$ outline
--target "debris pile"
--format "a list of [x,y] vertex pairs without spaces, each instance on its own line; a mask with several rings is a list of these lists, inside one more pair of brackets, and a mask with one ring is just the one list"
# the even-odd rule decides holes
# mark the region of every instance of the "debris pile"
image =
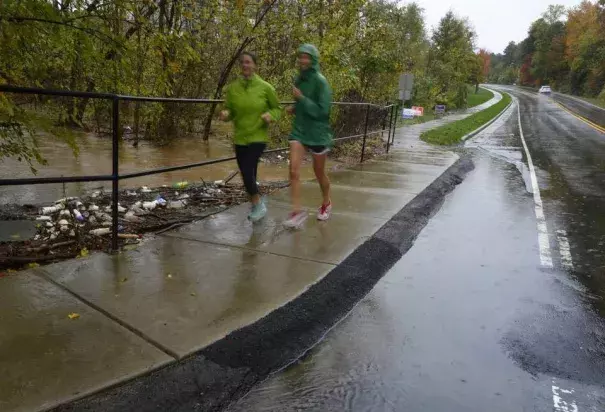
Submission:
[[[33,239],[0,243],[0,268],[18,268],[29,263],[55,261],[79,256],[81,250],[108,250],[111,244],[111,233],[113,221],[111,192],[100,189],[81,197],[68,197],[58,200],[52,204],[41,206],[37,210],[29,208],[23,210],[22,218],[34,219],[36,223],[37,233]],[[154,188],[144,186],[135,190],[131,189],[120,191],[117,209],[118,238],[121,246],[138,243],[145,234],[157,234],[222,211],[227,208],[248,201],[243,186],[228,184],[238,174],[234,172],[227,179],[211,183],[193,184],[186,182],[177,182],[170,187],[166,186]],[[262,193],[268,194],[277,189],[287,186],[287,182],[273,182],[260,185]]]

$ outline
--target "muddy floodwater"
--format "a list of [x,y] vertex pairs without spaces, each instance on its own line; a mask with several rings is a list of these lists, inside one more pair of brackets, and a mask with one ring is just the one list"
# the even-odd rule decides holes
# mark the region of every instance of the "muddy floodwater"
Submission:
[[[129,140],[120,143],[119,167],[120,173],[125,173],[178,165],[234,155],[229,141],[214,139],[204,143],[200,138],[190,137],[177,139],[165,146],[159,146],[143,141],[136,149]],[[79,153],[76,158],[67,144],[51,136],[40,137],[40,148],[44,157],[49,163],[45,166],[39,166],[37,176],[43,177],[106,174],[111,174],[112,161],[111,156],[111,139],[107,137],[99,137],[93,134],[84,134],[77,137]],[[110,183],[92,182],[91,183],[34,185],[12,186],[0,187],[0,205],[8,203],[33,204],[48,202],[67,196],[77,196],[86,191],[101,187],[110,188]],[[124,180],[120,182],[121,188],[132,187],[169,185],[181,181],[197,182],[224,179],[233,171],[237,170],[236,162],[232,161],[223,163],[180,171]],[[26,178],[35,176],[26,163],[10,159],[0,160],[0,175],[4,178]],[[259,168],[259,180],[271,181],[288,179],[288,166],[285,161],[278,164],[262,163]],[[312,169],[307,165],[302,173],[305,179],[313,177]]]

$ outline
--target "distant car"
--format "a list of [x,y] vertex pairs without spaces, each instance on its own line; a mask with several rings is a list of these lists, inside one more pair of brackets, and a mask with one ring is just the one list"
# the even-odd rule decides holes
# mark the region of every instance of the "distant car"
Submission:
[[551,86],[543,86],[539,89],[539,93],[542,94],[550,95],[552,91],[550,87]]

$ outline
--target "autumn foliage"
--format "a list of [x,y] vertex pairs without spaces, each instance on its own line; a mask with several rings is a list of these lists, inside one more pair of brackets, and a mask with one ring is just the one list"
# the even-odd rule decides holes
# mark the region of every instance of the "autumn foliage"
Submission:
[[560,91],[591,97],[600,97],[605,103],[605,0],[585,0],[577,6],[566,10],[563,6],[550,6],[544,14],[529,27],[527,38],[518,43],[510,42],[502,54],[491,54],[489,80],[498,83],[512,83],[517,81],[524,85],[538,86],[548,84]]

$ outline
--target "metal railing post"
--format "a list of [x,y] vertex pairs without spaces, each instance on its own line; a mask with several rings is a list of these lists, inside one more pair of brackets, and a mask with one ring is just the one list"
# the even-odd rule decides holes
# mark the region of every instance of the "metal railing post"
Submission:
[[389,153],[390,147],[391,141],[390,143],[391,137],[391,130],[393,126],[393,119],[395,110],[395,106],[392,106],[390,110],[390,114],[389,125],[387,140],[387,150],[386,148],[387,153]]
[[384,131],[386,128],[387,120],[389,117],[389,111],[386,111],[385,113],[383,122],[381,130],[381,138],[385,137],[384,136]]
[[391,145],[395,144],[394,143],[395,136],[397,127],[398,116],[399,106],[397,103],[395,106],[395,112],[394,117],[392,134],[391,141]]
[[119,99],[117,96],[112,99],[112,204],[111,249],[114,253],[118,251],[118,212],[119,190],[119,158],[118,154],[119,148],[119,127],[120,123],[119,118]]
[[365,152],[367,135],[369,115],[370,107],[369,103],[366,107],[365,123],[364,130],[363,141],[362,148],[360,164],[361,163],[365,162],[364,161]]

